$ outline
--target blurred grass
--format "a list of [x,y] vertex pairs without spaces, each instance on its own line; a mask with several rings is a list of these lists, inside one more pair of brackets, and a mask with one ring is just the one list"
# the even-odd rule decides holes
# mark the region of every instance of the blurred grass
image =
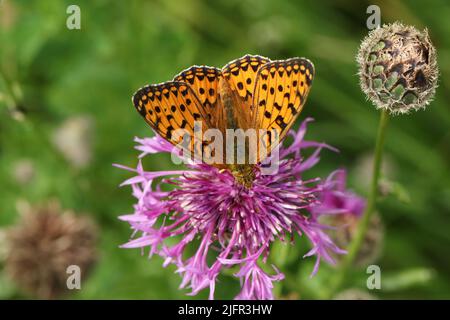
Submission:
[[[379,265],[390,277],[388,288],[374,293],[381,298],[450,298],[450,184],[449,169],[450,113],[449,109],[450,59],[450,6],[446,0],[422,1],[286,1],[252,0],[188,1],[174,0],[110,2],[105,0],[79,1],[83,29],[73,32],[65,27],[66,9],[72,1],[23,1],[2,0],[0,4],[0,226],[9,226],[17,220],[15,205],[20,198],[37,204],[51,197],[60,199],[63,207],[90,214],[101,227],[100,261],[93,274],[73,297],[81,299],[94,298],[190,298],[178,289],[179,278],[171,267],[164,269],[158,256],[149,261],[137,251],[117,248],[131,235],[127,225],[117,220],[118,215],[130,212],[133,200],[128,189],[120,189],[116,186],[131,175],[110,166],[114,162],[134,166],[137,161],[132,138],[149,135],[150,131],[134,110],[130,101],[131,94],[144,84],[166,81],[181,70],[193,64],[220,66],[247,53],[263,55],[275,59],[304,55],[315,63],[317,76],[303,116],[312,116],[317,120],[309,126],[308,138],[324,141],[341,149],[339,154],[324,153],[322,161],[312,173],[323,177],[337,167],[348,167],[350,187],[364,195],[366,188],[356,169],[360,159],[373,149],[378,114],[360,91],[354,59],[360,40],[366,33],[366,9],[369,4],[379,4],[384,24],[397,20],[422,28],[428,27],[433,42],[437,48],[441,77],[435,100],[427,110],[407,116],[393,118],[389,124],[386,152],[395,170],[392,177],[409,193],[411,203],[401,203],[393,196],[382,200],[379,209],[386,226],[384,250]],[[76,115],[87,115],[94,119],[93,158],[86,168],[77,169],[64,159],[51,143],[52,132],[65,120]],[[323,264],[317,277],[309,279],[313,261],[299,258],[308,250],[306,241],[302,240],[288,252],[292,256],[284,270],[292,276],[283,288],[283,295],[297,288],[301,298],[319,298],[334,270]],[[13,173],[19,159],[32,159],[36,176],[26,185],[18,184]],[[230,298],[236,294],[237,282],[228,276],[221,276],[217,297]],[[154,170],[168,169],[172,166],[166,158],[155,157],[146,162],[147,168]],[[0,276],[0,298],[16,298],[17,292]],[[365,270],[356,269],[347,286],[364,286]],[[25,121],[16,121],[12,115],[17,107],[25,111]],[[197,297],[206,298],[206,292]]]

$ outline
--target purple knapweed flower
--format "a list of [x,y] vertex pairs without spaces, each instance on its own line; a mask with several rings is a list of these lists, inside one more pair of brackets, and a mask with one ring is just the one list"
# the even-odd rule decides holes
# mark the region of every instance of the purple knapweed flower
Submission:
[[[188,164],[186,170],[152,172],[144,170],[140,159],[136,169],[116,165],[136,174],[121,185],[130,185],[137,202],[134,206],[134,213],[119,218],[129,223],[134,231],[133,238],[124,248],[149,248],[150,255],[156,254],[164,258],[164,266],[174,264],[182,278],[181,288],[190,288],[192,296],[208,286],[210,299],[214,298],[215,283],[221,270],[235,266],[238,270],[235,276],[240,279],[241,290],[236,299],[273,299],[273,282],[283,280],[284,276],[274,265],[272,273],[262,266],[267,262],[270,245],[276,238],[289,243],[295,234],[304,235],[310,240],[312,248],[305,256],[316,256],[316,261],[312,274],[317,273],[321,259],[333,264],[333,255],[346,253],[336,246],[326,233],[327,227],[318,222],[318,217],[328,213],[319,209],[322,193],[333,183],[329,179],[322,183],[320,179],[303,179],[303,173],[318,163],[320,151],[324,148],[336,150],[326,144],[305,140],[306,126],[313,119],[305,119],[297,132],[291,131],[292,144],[279,147],[278,173],[273,175],[263,175],[257,172],[251,188],[247,188],[236,182],[230,171],[203,164]],[[140,158],[160,152],[173,152],[174,147],[159,136],[135,140],[141,153]],[[186,258],[186,247],[195,241],[196,254]],[[173,191],[163,191],[162,184],[173,185]],[[302,157],[303,149],[313,149],[309,156]]]
[[[319,197],[318,203],[310,208],[321,223],[331,226],[330,238],[341,248],[347,248],[356,236],[359,224],[366,207],[366,200],[346,188],[346,172],[343,170],[337,170],[326,179]],[[380,215],[374,214],[369,221],[368,228],[353,262],[355,266],[362,267],[375,263],[381,253],[383,238],[383,225]]]
[[346,171],[341,169],[342,170],[337,170],[331,174],[322,185],[322,189],[317,203],[310,208],[318,218],[321,215],[345,217],[351,217],[358,220],[362,215],[366,205],[365,199],[357,195],[351,191],[347,190],[346,185]]

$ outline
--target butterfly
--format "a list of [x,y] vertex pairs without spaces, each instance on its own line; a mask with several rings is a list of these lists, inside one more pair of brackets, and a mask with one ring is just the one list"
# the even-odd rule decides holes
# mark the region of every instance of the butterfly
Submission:
[[[315,73],[314,65],[307,58],[294,58],[272,61],[268,58],[256,55],[246,55],[227,64],[221,69],[207,66],[193,66],[176,75],[172,81],[144,86],[133,95],[132,100],[135,107],[148,124],[161,136],[182,150],[193,159],[200,155],[201,160],[221,169],[228,169],[234,176],[236,181],[247,187],[251,186],[255,176],[255,164],[264,160],[286,135],[303,108],[310,90]],[[227,136],[228,130],[261,130],[257,138],[256,149],[244,148],[244,163],[236,161],[236,154],[231,162],[221,153],[217,152],[218,146],[225,150],[235,138]],[[219,141],[198,136],[198,126],[203,130],[214,129],[226,137]],[[250,163],[250,156],[253,156],[254,162]],[[235,146],[233,151],[239,152]]]

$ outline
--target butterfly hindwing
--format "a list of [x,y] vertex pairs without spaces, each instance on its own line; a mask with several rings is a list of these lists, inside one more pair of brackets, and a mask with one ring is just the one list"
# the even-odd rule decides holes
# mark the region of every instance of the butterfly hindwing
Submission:
[[204,131],[210,127],[203,107],[200,101],[189,85],[183,82],[167,82],[161,84],[145,86],[137,91],[133,96],[132,100],[137,110],[149,125],[161,136],[176,146],[181,147],[180,143],[183,136],[176,134],[178,129],[184,129],[190,137],[189,144],[181,148],[189,152],[191,156],[198,153],[202,145],[194,145],[194,121],[200,122]]
[[271,130],[276,130],[280,142],[289,130],[302,109],[304,105],[313,81],[315,71],[313,65],[308,59],[302,58],[292,58],[285,60],[273,61],[264,65],[260,68],[256,77],[255,91],[253,101],[255,109],[252,122],[254,127],[258,129]]

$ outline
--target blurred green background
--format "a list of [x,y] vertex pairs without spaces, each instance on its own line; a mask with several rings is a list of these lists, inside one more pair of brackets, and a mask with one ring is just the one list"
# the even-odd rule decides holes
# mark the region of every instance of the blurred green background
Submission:
[[[135,90],[145,84],[166,81],[182,70],[194,64],[220,66],[247,53],[265,55],[275,60],[304,55],[315,63],[317,76],[302,117],[311,116],[317,120],[309,126],[308,138],[326,142],[340,149],[339,155],[324,151],[321,163],[313,169],[311,175],[324,177],[338,166],[349,170],[349,187],[362,195],[366,194],[367,178],[379,114],[360,92],[354,59],[360,42],[366,34],[367,5],[380,5],[383,23],[398,21],[429,29],[431,38],[437,49],[441,77],[435,100],[425,111],[392,118],[389,124],[385,158],[385,176],[393,191],[380,200],[379,210],[384,226],[384,242],[378,264],[382,271],[382,289],[369,292],[381,299],[402,298],[450,298],[450,181],[449,172],[450,112],[449,108],[450,64],[450,4],[447,0],[424,1],[319,1],[219,0],[98,1],[1,0],[0,8],[0,227],[5,228],[18,222],[17,203],[23,199],[35,205],[57,198],[63,208],[90,215],[98,225],[100,230],[99,261],[88,278],[82,280],[82,290],[74,292],[68,298],[85,299],[95,298],[190,299],[178,287],[180,280],[173,267],[163,268],[161,258],[155,257],[150,260],[137,249],[119,249],[119,245],[127,241],[131,232],[127,224],[118,220],[117,216],[131,212],[134,201],[128,188],[118,188],[119,183],[130,177],[130,173],[112,167],[113,162],[135,167],[138,153],[134,148],[133,137],[151,136],[151,131],[133,108],[130,98]],[[288,276],[276,293],[284,297],[316,299],[323,296],[335,269],[322,263],[318,276],[309,279],[314,261],[300,258],[310,249],[302,239],[289,252],[289,258],[281,270]],[[238,281],[228,275],[221,275],[216,298],[232,298],[238,292]],[[2,273],[0,263],[0,299],[27,297]],[[81,30],[66,29],[67,6],[75,3],[81,7]],[[365,289],[366,269],[355,268],[344,287]],[[155,156],[144,163],[149,170],[171,169],[169,156]],[[204,292],[194,298],[206,298],[208,293]]]

